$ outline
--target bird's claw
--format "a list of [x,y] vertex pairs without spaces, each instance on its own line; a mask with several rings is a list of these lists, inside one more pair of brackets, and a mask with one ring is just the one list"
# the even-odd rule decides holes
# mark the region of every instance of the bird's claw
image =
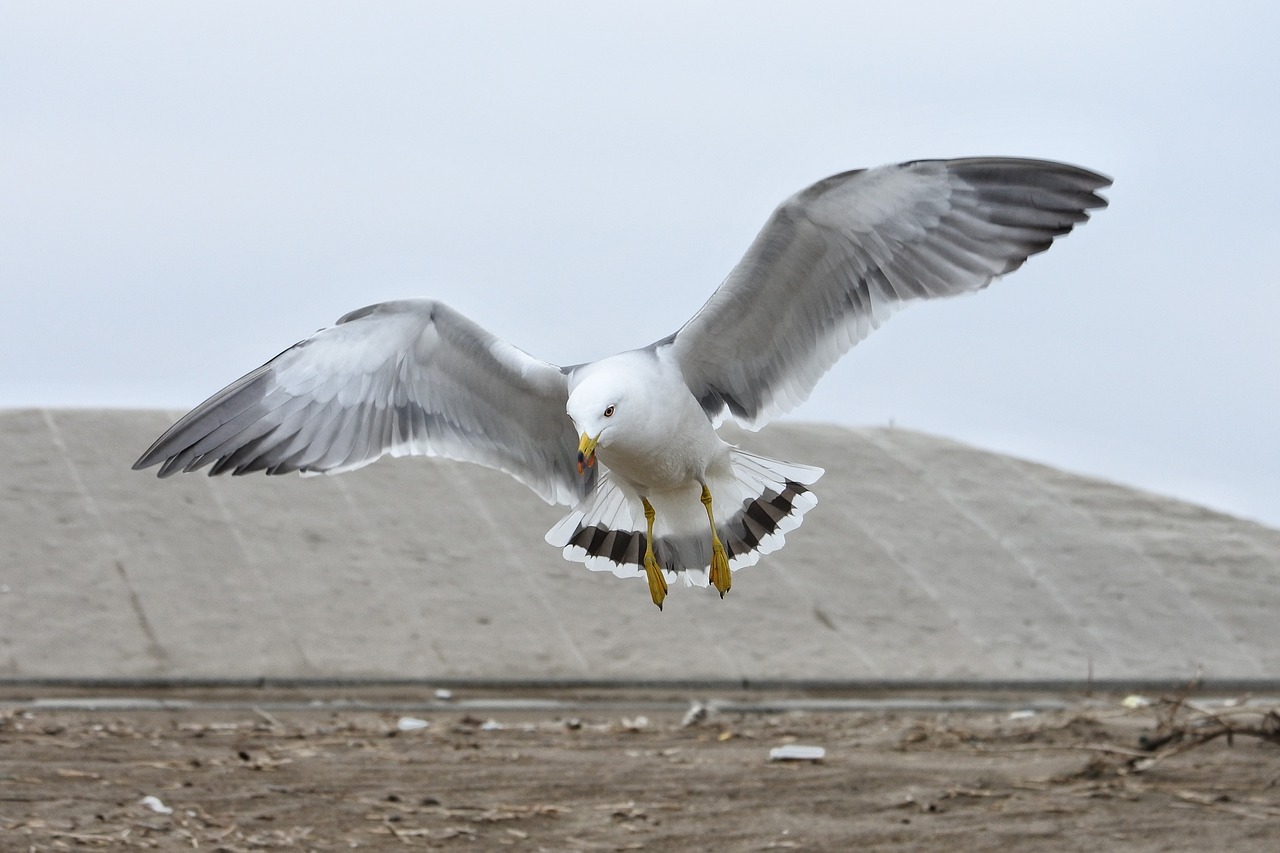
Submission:
[[652,600],[659,609],[663,610],[663,602],[668,592],[667,582],[655,558],[651,555],[646,555],[645,562],[645,568]]
[[732,575],[727,555],[718,539],[713,541],[713,552],[709,572],[710,580],[718,591],[722,600],[730,588]]

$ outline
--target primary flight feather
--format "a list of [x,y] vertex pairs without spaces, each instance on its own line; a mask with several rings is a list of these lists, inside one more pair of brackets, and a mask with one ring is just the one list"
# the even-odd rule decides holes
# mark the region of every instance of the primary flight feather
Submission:
[[840,356],[908,302],[979,290],[1041,252],[1107,202],[1097,192],[1111,183],[1105,176],[1066,164],[1010,157],[917,161],[834,175],[785,199],[710,300],[676,333],[649,346],[583,365],[559,368],[507,344],[443,304],[425,298],[383,303],[352,312],[223,389],[173,425],[135,463],[136,470],[158,464],[160,477],[210,466],[210,473],[337,473],[365,466],[384,455],[438,455],[507,471],[548,501],[573,507],[546,537],[568,557],[622,576],[643,575],[659,608],[667,593],[667,578],[682,572],[688,582],[728,591],[732,573],[778,547],[816,501],[809,488],[823,471],[750,454],[721,441],[714,428],[727,416],[752,430],[799,404]]

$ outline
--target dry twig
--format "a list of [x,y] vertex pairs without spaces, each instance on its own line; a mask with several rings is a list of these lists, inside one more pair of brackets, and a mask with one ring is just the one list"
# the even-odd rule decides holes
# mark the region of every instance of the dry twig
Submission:
[[1159,761],[1201,746],[1219,738],[1224,738],[1232,746],[1237,736],[1256,738],[1280,746],[1280,708],[1251,708],[1247,706],[1234,706],[1215,710],[1191,704],[1183,696],[1164,700],[1154,706],[1157,710],[1157,725],[1154,733],[1140,737],[1139,746],[1147,755],[1131,758],[1127,763],[1130,770],[1140,772],[1149,768]]

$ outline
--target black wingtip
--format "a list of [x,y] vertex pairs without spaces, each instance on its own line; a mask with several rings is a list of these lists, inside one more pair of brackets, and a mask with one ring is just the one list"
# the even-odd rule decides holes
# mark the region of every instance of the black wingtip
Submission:
[[[154,456],[152,451],[148,450],[131,465],[131,470],[137,471],[141,471],[161,463],[163,460]],[[165,475],[163,468],[158,474],[162,479]]]

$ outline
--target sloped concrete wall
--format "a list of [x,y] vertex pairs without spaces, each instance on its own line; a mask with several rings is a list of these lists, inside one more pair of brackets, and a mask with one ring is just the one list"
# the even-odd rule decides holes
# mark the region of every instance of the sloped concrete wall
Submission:
[[1186,678],[1200,671],[1210,678],[1280,678],[1280,532],[1181,503],[906,431],[784,424],[732,438],[758,452],[825,467],[817,506],[783,549],[738,574],[725,601],[710,590],[674,588],[663,613],[651,605],[643,580],[619,580],[565,561],[541,537],[562,513],[503,475],[470,465],[427,459],[388,460],[337,478],[177,476],[163,481],[129,466],[177,412],[19,410],[0,414],[0,677],[392,677],[397,678],[982,679]]

